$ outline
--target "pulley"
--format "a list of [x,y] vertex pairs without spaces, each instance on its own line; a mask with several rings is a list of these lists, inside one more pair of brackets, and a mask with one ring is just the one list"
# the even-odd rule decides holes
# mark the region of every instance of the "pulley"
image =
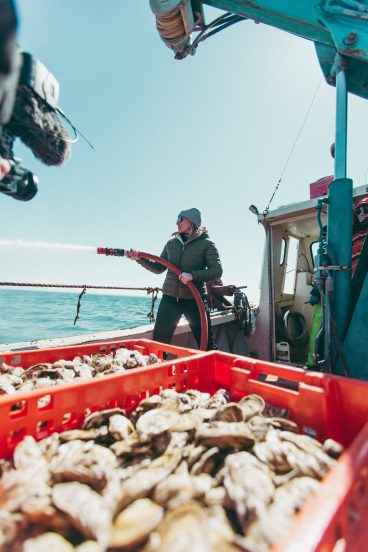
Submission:
[[190,46],[191,41],[190,36],[194,30],[200,30],[203,26],[204,22],[202,6],[200,0],[150,0],[150,7],[156,18],[156,26],[161,38],[166,45],[175,52],[177,60],[185,57]]

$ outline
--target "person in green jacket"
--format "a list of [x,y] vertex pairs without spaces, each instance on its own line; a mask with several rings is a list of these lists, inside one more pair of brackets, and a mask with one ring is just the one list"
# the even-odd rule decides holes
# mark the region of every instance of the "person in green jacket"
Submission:
[[[177,230],[166,244],[160,256],[183,271],[179,276],[168,270],[163,286],[163,294],[159,307],[153,334],[153,339],[164,343],[170,343],[181,316],[185,316],[199,346],[201,341],[201,327],[199,311],[196,302],[186,284],[191,281],[196,286],[202,297],[206,309],[208,324],[208,349],[216,348],[212,334],[209,310],[205,296],[205,282],[219,279],[223,273],[218,251],[214,243],[210,239],[206,228],[201,226],[201,213],[196,207],[180,211],[177,220]],[[163,273],[166,269],[161,263],[145,259],[139,259],[136,251],[132,249],[126,253],[127,257],[138,262],[141,266],[157,274]]]

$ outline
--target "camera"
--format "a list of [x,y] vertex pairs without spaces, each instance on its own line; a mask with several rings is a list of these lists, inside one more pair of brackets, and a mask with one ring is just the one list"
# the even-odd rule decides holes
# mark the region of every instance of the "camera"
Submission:
[[39,180],[32,172],[24,168],[20,164],[21,160],[17,158],[7,160],[11,167],[10,171],[0,182],[0,192],[12,197],[15,199],[23,201],[29,201],[35,196],[38,190]]

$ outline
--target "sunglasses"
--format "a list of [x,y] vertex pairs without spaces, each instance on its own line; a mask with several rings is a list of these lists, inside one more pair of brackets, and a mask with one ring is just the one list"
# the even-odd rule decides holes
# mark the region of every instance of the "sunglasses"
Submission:
[[368,212],[368,205],[364,204],[355,209],[355,213],[356,215],[360,215],[362,213],[367,214]]
[[176,223],[178,224],[182,222],[184,219],[182,216],[178,216]]

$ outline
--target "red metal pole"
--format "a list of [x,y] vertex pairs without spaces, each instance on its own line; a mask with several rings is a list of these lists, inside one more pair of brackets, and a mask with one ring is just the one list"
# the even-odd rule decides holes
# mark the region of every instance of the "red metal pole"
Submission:
[[[201,325],[201,337],[200,350],[207,350],[208,342],[208,325],[207,318],[203,301],[199,292],[192,282],[188,282],[187,285],[193,296],[196,301],[199,310]],[[139,258],[145,258],[159,263],[163,265],[169,270],[174,272],[178,277],[183,271],[168,261],[152,254],[143,252],[138,252]],[[97,250],[97,254],[102,254],[114,256],[122,256],[125,254],[125,250],[99,247]]]

